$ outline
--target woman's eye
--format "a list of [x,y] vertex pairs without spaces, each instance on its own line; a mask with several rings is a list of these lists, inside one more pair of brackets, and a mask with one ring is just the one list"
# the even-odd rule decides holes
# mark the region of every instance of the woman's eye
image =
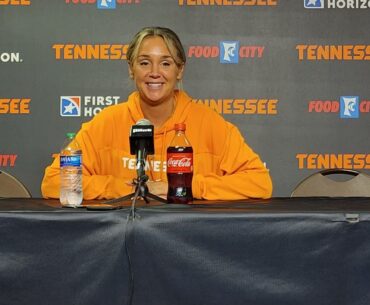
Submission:
[[149,64],[149,62],[145,60],[143,61],[139,61],[139,65],[141,66],[145,66]]

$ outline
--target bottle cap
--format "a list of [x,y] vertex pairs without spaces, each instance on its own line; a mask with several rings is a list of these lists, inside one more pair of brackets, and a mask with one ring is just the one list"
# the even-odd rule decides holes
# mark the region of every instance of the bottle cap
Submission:
[[68,132],[70,133],[66,133],[66,137],[69,139],[71,139],[75,137],[76,133],[72,132]]
[[178,131],[185,131],[186,129],[186,124],[184,123],[176,123],[175,126],[175,130]]

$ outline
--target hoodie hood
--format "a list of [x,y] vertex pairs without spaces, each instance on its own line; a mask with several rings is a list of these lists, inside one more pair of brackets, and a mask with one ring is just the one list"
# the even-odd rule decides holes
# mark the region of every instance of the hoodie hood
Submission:
[[[154,132],[156,135],[168,132],[174,130],[174,125],[177,123],[182,123],[184,122],[190,107],[192,99],[183,91],[175,90],[175,97],[176,105],[174,113],[171,116],[160,128],[156,128]],[[144,118],[143,112],[142,112],[140,104],[140,97],[138,91],[134,91],[129,97],[127,102],[129,111],[132,118],[134,122]]]
[[[154,128],[155,154],[162,164],[166,161],[166,154],[167,148],[170,143],[171,139],[168,138],[168,132],[174,131],[174,127],[176,123],[183,123],[188,115],[191,105],[192,99],[183,91],[175,90],[175,98],[176,104],[175,109],[173,113],[169,119],[159,128]],[[142,112],[140,104],[140,96],[137,90],[130,95],[128,99],[127,104],[132,120],[136,122],[144,118],[143,112]],[[159,177],[150,170],[149,176],[153,180],[163,180],[167,172],[161,171]]]

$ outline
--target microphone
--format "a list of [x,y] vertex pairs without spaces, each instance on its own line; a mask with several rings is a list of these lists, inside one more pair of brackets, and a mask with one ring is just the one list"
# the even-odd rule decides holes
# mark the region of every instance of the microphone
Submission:
[[145,119],[141,119],[136,122],[136,124],[131,127],[130,136],[130,155],[136,155],[137,162],[136,165],[138,178],[142,177],[145,173],[145,161],[148,154],[154,154],[154,142],[153,138],[154,132],[154,126],[149,120]]

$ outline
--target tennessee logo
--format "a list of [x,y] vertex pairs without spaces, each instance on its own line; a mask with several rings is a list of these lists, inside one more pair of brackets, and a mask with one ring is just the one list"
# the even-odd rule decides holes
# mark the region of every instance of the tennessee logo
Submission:
[[62,96],[60,99],[60,115],[64,117],[74,117],[81,116],[81,97],[77,96]]
[[29,104],[31,100],[32,99],[24,98],[0,98],[0,114],[29,114],[30,112]]
[[332,61],[338,60],[339,61],[348,61],[357,60],[361,61],[366,60],[370,60],[370,45],[297,45],[296,49],[298,52],[298,58],[300,61],[304,60],[319,61],[323,60]]
[[29,0],[0,0],[0,5],[6,5],[23,6],[27,6],[31,4],[31,1]]
[[299,153],[295,156],[298,161],[298,169],[325,169],[334,168],[357,169],[370,169],[370,154],[319,154],[313,153],[309,154],[305,153]]
[[83,45],[75,44],[55,44],[51,46],[55,52],[55,59],[59,60],[63,59],[64,60],[121,60],[126,59],[126,55],[128,47],[128,45],[116,44],[81,44]]
[[19,155],[11,154],[0,154],[0,166],[5,167],[13,167],[15,166],[15,162],[18,156]]
[[199,104],[203,104],[208,106],[212,109],[221,114],[239,114],[250,115],[254,114],[263,115],[275,115],[278,113],[277,108],[278,99],[193,99],[192,101]]

